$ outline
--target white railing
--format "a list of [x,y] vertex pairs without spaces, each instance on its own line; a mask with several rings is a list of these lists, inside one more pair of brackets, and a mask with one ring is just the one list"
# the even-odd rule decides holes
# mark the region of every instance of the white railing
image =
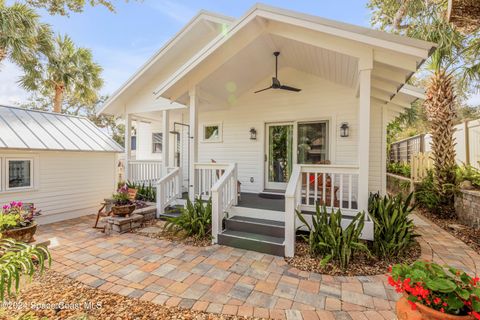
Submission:
[[358,176],[359,172],[358,167],[341,165],[294,165],[293,169],[285,194],[285,256],[290,257],[294,255],[296,224],[297,219],[296,214],[297,210],[315,211],[317,203],[330,208],[341,208],[343,215],[355,215],[358,211]]
[[146,160],[128,160],[128,175],[127,180],[135,183],[148,185],[151,184],[155,184],[158,180],[162,178],[162,161]]
[[157,209],[157,215],[163,214],[165,209],[175,201],[182,197],[182,181],[181,168],[175,167],[177,168],[168,168],[169,173],[164,177],[157,182],[156,187]]
[[230,164],[210,163],[195,163],[194,166],[195,170],[194,187],[194,193],[196,197],[200,197],[205,200],[209,199],[211,196],[211,192],[212,188],[218,181],[227,169],[231,166]]
[[237,204],[238,199],[237,180],[237,164],[230,164],[222,173],[220,177],[216,182],[211,189],[212,207],[212,243],[218,243],[218,234],[222,232],[223,226],[224,213],[233,206]]

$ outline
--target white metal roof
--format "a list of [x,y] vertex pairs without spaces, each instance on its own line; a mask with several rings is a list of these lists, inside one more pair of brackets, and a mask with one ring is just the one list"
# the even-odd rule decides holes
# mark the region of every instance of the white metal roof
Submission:
[[75,151],[116,152],[123,152],[123,148],[87,118],[39,111],[6,106],[0,106],[0,150],[5,149],[23,149],[42,150]]

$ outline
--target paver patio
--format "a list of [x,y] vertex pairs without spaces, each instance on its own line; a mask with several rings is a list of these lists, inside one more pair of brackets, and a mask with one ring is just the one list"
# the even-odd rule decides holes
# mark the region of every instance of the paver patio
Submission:
[[[286,264],[283,258],[240,249],[216,245],[204,248],[193,247],[150,238],[134,234],[113,235],[107,236],[92,228],[93,216],[80,218],[39,227],[37,240],[42,241],[48,239],[52,240],[53,269],[86,284],[99,289],[161,304],[218,313],[263,317],[277,319],[359,319],[395,319],[394,309],[397,293],[386,283],[386,276],[336,277],[301,271]],[[478,274],[479,256],[466,245],[429,221],[415,217],[418,233],[423,236],[419,239],[422,249],[422,258],[459,267],[473,274]]]

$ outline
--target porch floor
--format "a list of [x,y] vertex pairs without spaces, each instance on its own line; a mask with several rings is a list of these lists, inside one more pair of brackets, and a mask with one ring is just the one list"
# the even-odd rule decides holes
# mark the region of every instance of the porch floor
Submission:
[[239,201],[237,206],[240,207],[257,209],[266,210],[278,211],[285,212],[285,199],[278,199],[264,198],[259,196],[259,194],[251,193],[241,193],[240,201]]

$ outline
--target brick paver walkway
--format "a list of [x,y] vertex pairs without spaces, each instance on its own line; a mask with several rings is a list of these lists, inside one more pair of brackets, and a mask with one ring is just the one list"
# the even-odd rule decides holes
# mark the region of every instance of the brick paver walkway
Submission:
[[[288,266],[282,258],[254,252],[222,246],[200,248],[176,244],[166,241],[153,239],[133,234],[113,235],[107,236],[91,228],[94,218],[91,216],[39,227],[38,240],[51,239],[55,270],[93,287],[131,297],[151,301],[156,303],[217,313],[247,315],[278,319],[351,319],[355,320],[374,319],[395,319],[394,307],[397,294],[385,283],[386,276],[336,277],[306,272]],[[422,251],[422,258],[455,265],[475,274],[480,257],[464,244],[428,221],[416,218]]]

